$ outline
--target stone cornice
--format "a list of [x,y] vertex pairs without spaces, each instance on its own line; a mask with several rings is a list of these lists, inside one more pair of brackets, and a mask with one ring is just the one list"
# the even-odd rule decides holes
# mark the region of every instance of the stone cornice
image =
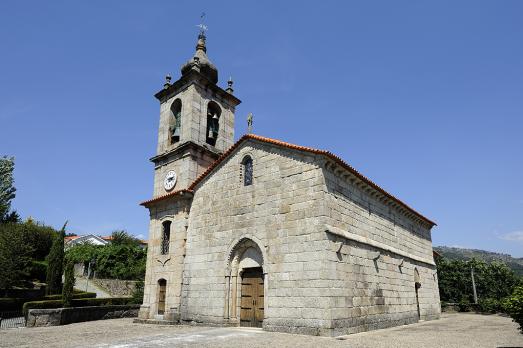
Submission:
[[330,233],[348,240],[351,240],[363,244],[404,257],[415,261],[435,266],[434,261],[426,258],[420,257],[398,249],[380,242],[375,241],[370,239],[342,229],[340,228],[328,225],[325,225],[325,232]]
[[193,83],[197,84],[210,89],[218,96],[223,99],[227,101],[234,106],[236,106],[242,102],[232,94],[227,92],[218,86],[208,79],[206,77],[196,70],[192,70],[179,78],[177,81],[156,93],[154,96],[162,103],[164,102],[180,91],[180,90]]
[[210,145],[206,146],[201,145],[196,143],[192,141],[187,141],[177,146],[168,150],[161,154],[151,157],[150,161],[156,164],[170,157],[172,157],[191,149],[195,149],[199,151],[203,151],[206,152],[214,158],[218,158],[222,153],[215,148]]

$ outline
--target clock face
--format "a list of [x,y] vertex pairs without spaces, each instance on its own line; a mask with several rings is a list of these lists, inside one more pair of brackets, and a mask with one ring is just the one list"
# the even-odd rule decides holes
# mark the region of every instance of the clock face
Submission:
[[176,183],[177,177],[176,173],[173,169],[166,174],[164,181],[164,187],[166,191],[172,190],[174,187]]

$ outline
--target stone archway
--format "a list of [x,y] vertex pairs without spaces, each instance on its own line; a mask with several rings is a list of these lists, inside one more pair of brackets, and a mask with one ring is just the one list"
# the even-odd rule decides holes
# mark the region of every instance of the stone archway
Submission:
[[226,287],[226,294],[224,310],[224,318],[233,324],[244,326],[257,326],[261,327],[263,322],[266,304],[265,296],[267,287],[266,267],[264,261],[264,252],[254,240],[249,238],[243,238],[233,244],[228,255],[226,277],[225,281]]

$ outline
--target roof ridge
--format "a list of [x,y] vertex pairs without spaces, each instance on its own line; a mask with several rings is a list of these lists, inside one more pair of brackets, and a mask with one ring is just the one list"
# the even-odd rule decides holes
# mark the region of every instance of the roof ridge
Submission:
[[191,183],[187,189],[183,189],[160,196],[141,203],[141,205],[145,206],[150,203],[158,201],[180,193],[187,192],[194,193],[196,186],[206,177],[243,142],[248,139],[251,139],[286,147],[292,149],[304,151],[312,153],[324,155],[330,158],[375,189],[396,202],[419,217],[433,225],[437,225],[436,223],[424,216],[396,197],[385,190],[368,178],[359,172],[340,157],[327,150],[318,149],[310,147],[298,145],[275,139],[253,134],[244,134],[239,140],[228,149],[217,159],[201,174]]

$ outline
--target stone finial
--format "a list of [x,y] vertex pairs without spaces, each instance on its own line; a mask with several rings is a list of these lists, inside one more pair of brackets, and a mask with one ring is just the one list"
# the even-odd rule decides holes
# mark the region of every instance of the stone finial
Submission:
[[254,117],[252,113],[250,112],[247,117],[248,131],[249,134],[252,133],[253,123],[253,117]]
[[233,86],[233,82],[232,77],[229,77],[229,79],[227,83],[228,87],[227,86],[226,92],[230,94],[233,94],[234,91],[232,87]]
[[199,57],[195,56],[196,57],[193,57],[192,69],[198,71],[200,71],[200,61]]
[[170,74],[168,74],[165,76],[165,80],[164,87],[166,89],[171,85],[171,81],[172,77],[171,78]]

